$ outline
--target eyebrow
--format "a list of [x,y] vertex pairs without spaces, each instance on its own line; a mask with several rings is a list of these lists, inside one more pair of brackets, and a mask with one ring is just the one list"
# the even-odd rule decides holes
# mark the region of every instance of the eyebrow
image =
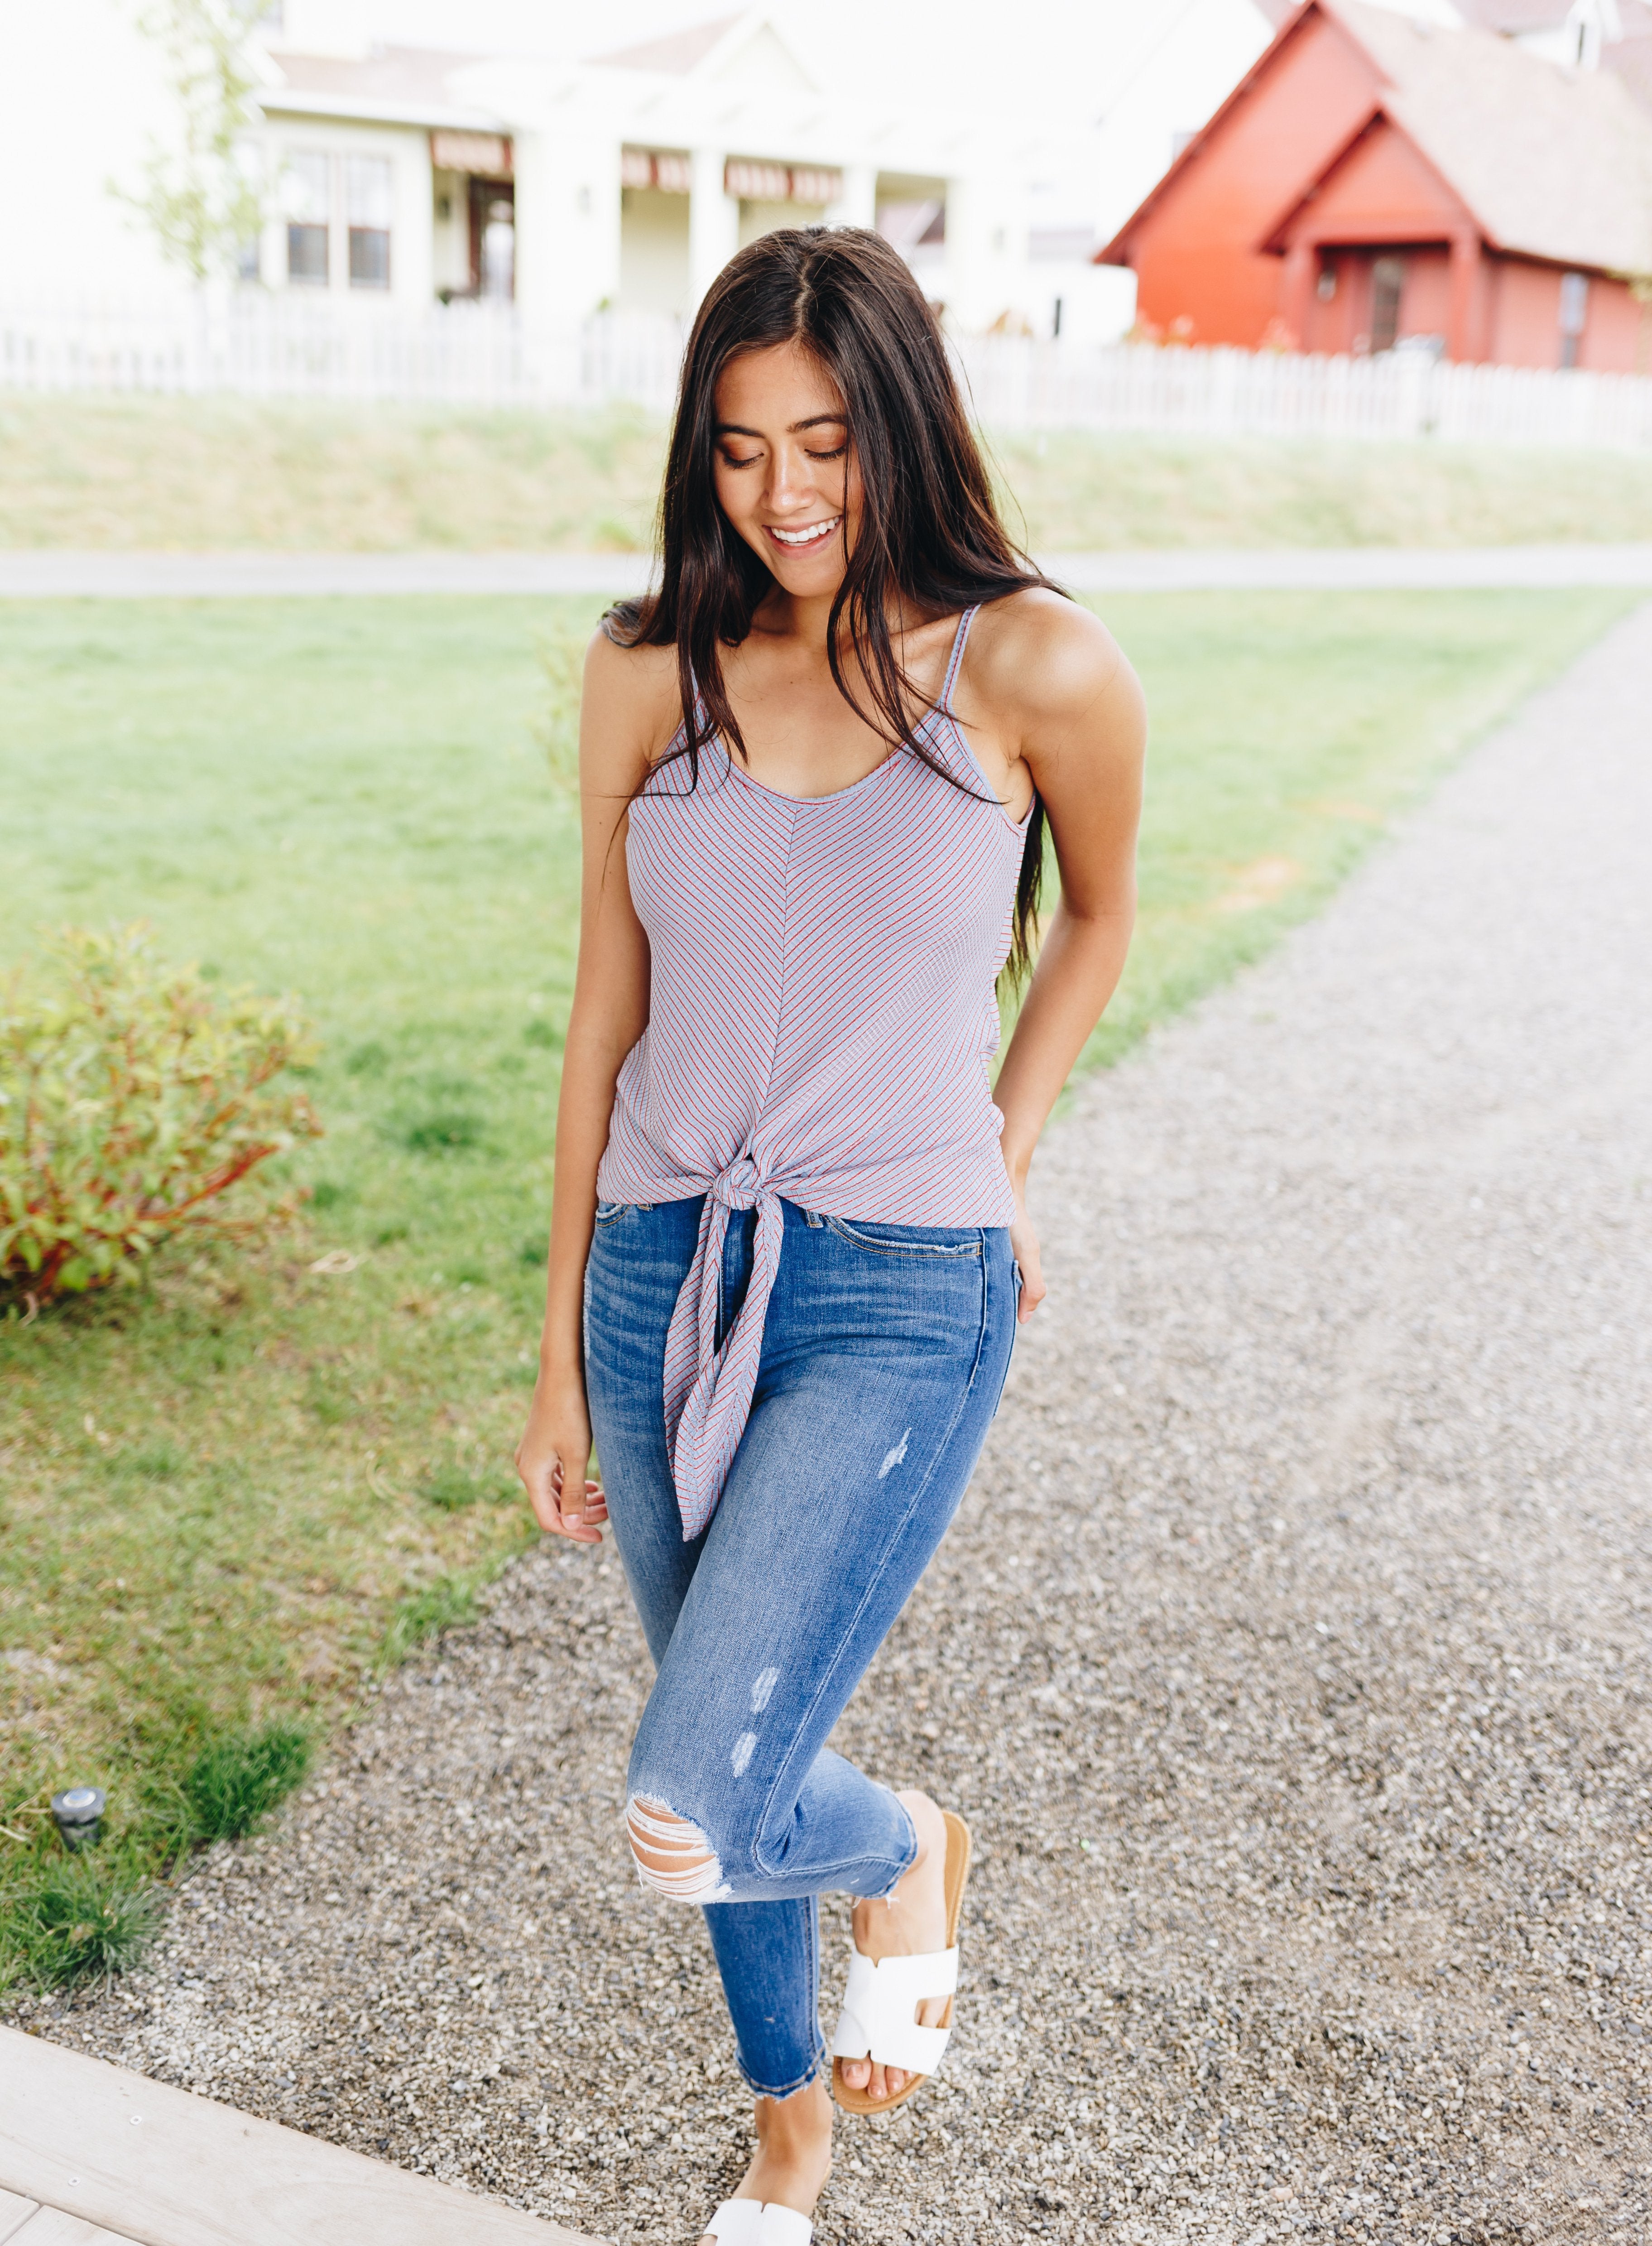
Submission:
[[[824,425],[847,425],[847,416],[836,413],[823,413],[788,425],[787,433],[799,433]],[[730,423],[717,423],[715,431],[715,435],[738,434],[761,440],[763,432],[745,425]]]

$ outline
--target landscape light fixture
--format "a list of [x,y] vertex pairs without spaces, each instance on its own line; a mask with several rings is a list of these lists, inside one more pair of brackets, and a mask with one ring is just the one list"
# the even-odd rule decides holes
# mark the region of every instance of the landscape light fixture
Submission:
[[51,1811],[66,1847],[74,1851],[96,1843],[100,1836],[100,1824],[107,1799],[104,1789],[82,1785],[60,1792],[51,1798]]

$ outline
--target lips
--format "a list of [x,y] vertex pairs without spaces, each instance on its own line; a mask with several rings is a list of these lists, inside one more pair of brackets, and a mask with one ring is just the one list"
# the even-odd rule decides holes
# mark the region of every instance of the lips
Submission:
[[766,526],[767,535],[788,552],[805,553],[818,549],[838,530],[843,518],[840,514],[823,521],[806,526],[795,530],[783,530],[775,526]]

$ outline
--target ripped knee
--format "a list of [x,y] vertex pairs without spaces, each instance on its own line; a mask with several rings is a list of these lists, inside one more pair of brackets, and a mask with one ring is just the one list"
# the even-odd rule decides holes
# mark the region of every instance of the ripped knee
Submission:
[[728,1892],[720,1860],[704,1834],[690,1821],[680,1817],[665,1804],[647,1797],[633,1796],[628,1804],[626,1823],[632,1852],[642,1883],[672,1900],[699,1904],[714,1900]]

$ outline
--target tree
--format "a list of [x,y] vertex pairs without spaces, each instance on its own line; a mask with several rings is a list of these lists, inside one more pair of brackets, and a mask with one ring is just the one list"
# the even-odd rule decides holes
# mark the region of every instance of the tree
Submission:
[[140,189],[133,191],[112,184],[112,191],[149,220],[165,255],[201,282],[232,268],[246,242],[256,236],[263,219],[263,194],[246,166],[241,137],[249,114],[248,99],[256,81],[248,55],[247,33],[257,9],[236,0],[152,0],[138,18],[140,29],[165,55],[167,83],[179,112],[180,131],[169,143],[151,139]]

